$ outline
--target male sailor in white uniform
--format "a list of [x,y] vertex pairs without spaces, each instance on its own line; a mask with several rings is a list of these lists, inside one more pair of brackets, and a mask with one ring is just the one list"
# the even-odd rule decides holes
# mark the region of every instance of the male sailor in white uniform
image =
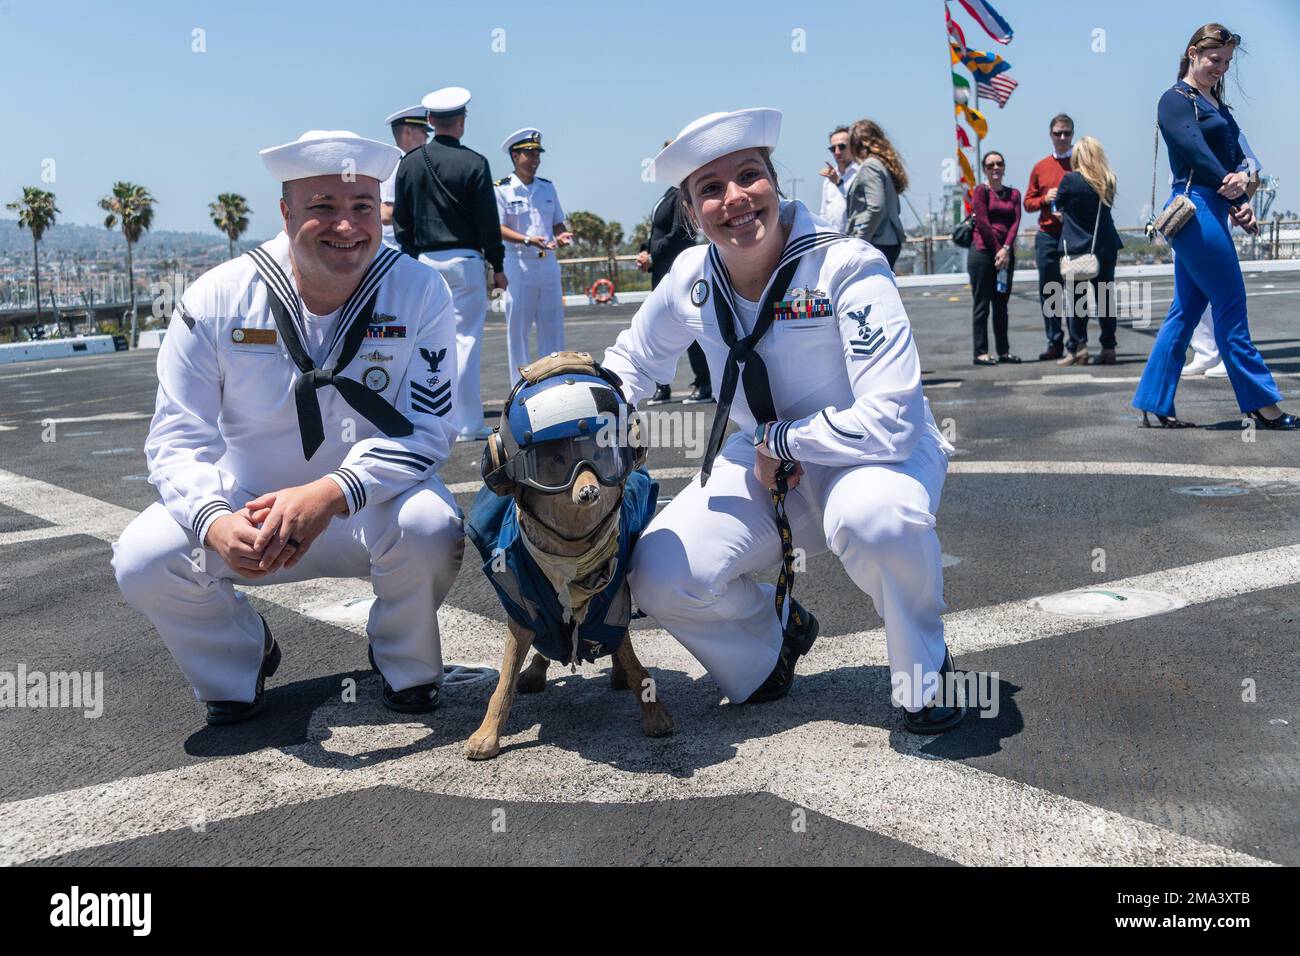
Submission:
[[[427,144],[431,128],[428,121],[428,110],[421,104],[391,114],[385,121],[389,126],[397,148],[401,150],[403,156]],[[395,167],[393,173],[381,183],[381,220],[383,224],[382,241],[385,246],[401,251],[396,241],[393,222],[393,210],[395,202],[395,187],[397,172]]]
[[[563,302],[560,267],[556,257],[556,248],[570,244],[573,238],[564,222],[564,215],[553,182],[536,175],[543,150],[541,132],[534,128],[518,129],[503,141],[502,148],[511,158],[515,172],[494,183],[502,236],[506,251],[504,266],[509,285],[505,294],[509,370],[512,378],[518,368],[531,364],[535,357],[564,349]],[[535,325],[537,346],[535,353],[530,347],[530,339]]]
[[446,421],[454,393],[455,329],[449,289],[437,272],[380,244],[379,187],[400,160],[399,149],[343,131],[310,131],[294,142],[262,151],[263,160],[282,185],[284,232],[245,255],[206,272],[183,293],[159,355],[157,407],[145,448],[151,480],[162,498],[133,520],[115,546],[113,564],[122,594],[154,624],[215,725],[245,720],[261,708],[265,681],[279,665],[280,649],[262,618],[235,586],[275,584],[327,576],[370,577],[376,597],[367,623],[372,665],[381,675],[383,704],[406,714],[435,708],[443,672],[436,612],[456,576],[463,548],[461,516],[437,470],[448,456],[451,438]]
[[[670,377],[677,359],[695,339],[703,346],[718,393],[718,409],[701,474],[658,515],[642,535],[630,563],[632,596],[700,661],[734,703],[774,700],[789,692],[797,658],[811,647],[819,626],[811,614],[787,597],[792,551],[833,552],[884,619],[894,701],[912,733],[941,733],[961,721],[965,705],[937,692],[954,666],[944,641],[941,553],[934,522],[951,447],[937,429],[922,391],[921,366],[891,269],[878,249],[822,225],[801,203],[780,200],[770,154],[778,139],[781,113],[767,108],[705,116],[686,127],[654,160],[656,180],[679,186],[693,222],[711,243],[686,250],[605,355],[603,364],[623,380],[629,399],[637,402]],[[753,580],[780,559],[784,567],[776,587]],[[723,443],[729,419],[740,429]],[[784,486],[783,514],[773,506]]]

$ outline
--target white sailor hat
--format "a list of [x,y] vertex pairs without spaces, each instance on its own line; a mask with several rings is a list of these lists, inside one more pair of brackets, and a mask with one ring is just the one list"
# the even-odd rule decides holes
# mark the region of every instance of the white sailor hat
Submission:
[[293,142],[261,150],[260,154],[272,175],[282,182],[324,175],[342,175],[347,172],[384,181],[392,174],[402,157],[401,151],[392,145],[364,138],[345,130],[309,130]]
[[546,151],[542,146],[542,134],[538,129],[529,127],[517,130],[506,137],[502,144],[502,150],[509,155],[513,149],[534,149],[540,152]]
[[692,121],[656,156],[653,165],[655,179],[662,183],[681,185],[691,174],[719,157],[743,149],[759,147],[774,148],[778,141],[782,115],[780,110],[769,108],[753,108],[732,112],[712,113]]
[[416,105],[396,112],[386,118],[385,123],[390,126],[400,123],[404,125],[412,125],[428,128],[428,109],[422,105]]
[[471,98],[471,94],[467,89],[460,87],[446,87],[427,94],[422,100],[422,106],[431,113],[447,116],[456,114],[465,109]]

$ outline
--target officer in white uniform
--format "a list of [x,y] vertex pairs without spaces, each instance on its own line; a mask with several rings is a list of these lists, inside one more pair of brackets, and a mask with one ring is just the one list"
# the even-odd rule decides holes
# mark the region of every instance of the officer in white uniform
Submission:
[[[502,142],[502,148],[511,158],[515,172],[494,183],[502,236],[506,247],[505,268],[508,284],[505,299],[509,369],[511,374],[540,356],[564,349],[563,300],[560,269],[555,250],[573,241],[564,221],[564,214],[553,183],[536,175],[543,149],[541,132],[534,128],[523,128],[512,133]],[[537,350],[529,348],[533,327],[536,331]]]
[[[670,376],[678,358],[695,339],[705,351],[714,383],[721,382],[715,426],[702,473],[659,514],[640,538],[630,568],[633,597],[703,664],[732,701],[772,700],[789,690],[796,660],[816,635],[815,619],[787,600],[779,618],[774,587],[754,580],[783,557],[771,490],[786,462],[792,470],[784,506],[794,545],[810,556],[830,549],[884,618],[895,705],[905,708],[904,725],[916,733],[938,733],[957,725],[965,710],[936,698],[936,685],[953,666],[944,641],[941,551],[934,523],[951,448],[934,423],[922,391],[921,365],[891,269],[879,250],[821,224],[802,203],[779,200],[769,155],[779,133],[780,111],[756,109],[705,116],[689,125],[654,161],[657,180],[681,185],[690,216],[711,243],[686,250],[604,357],[604,366],[622,378],[630,400],[639,401]],[[740,430],[722,441],[728,419]]]
[[[431,129],[428,122],[428,110],[422,105],[416,105],[394,113],[386,118],[397,147],[405,155],[427,143]],[[382,242],[389,248],[400,250],[394,235],[393,212],[397,171],[395,166],[392,174],[381,183],[381,218],[383,225]]]
[[215,724],[240,721],[260,709],[264,682],[280,662],[280,649],[245,595],[234,588],[331,576],[370,577],[376,597],[367,624],[372,664],[382,675],[384,704],[413,714],[434,708],[443,671],[436,611],[455,579],[463,549],[461,516],[437,469],[448,458],[455,369],[455,326],[449,290],[438,273],[380,244],[379,187],[401,158],[398,149],[345,131],[309,131],[295,142],[261,151],[267,167],[282,184],[284,232],[249,253],[206,272],[184,291],[158,356],[158,402],[145,448],[151,479],[162,499],[134,519],[115,546],[113,564],[122,594],[154,624]]

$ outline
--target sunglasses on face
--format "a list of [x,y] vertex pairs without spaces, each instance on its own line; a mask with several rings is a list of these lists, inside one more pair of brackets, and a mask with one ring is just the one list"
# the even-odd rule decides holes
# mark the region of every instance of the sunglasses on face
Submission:
[[1072,130],[1052,130],[1051,135],[1055,137],[1072,137],[1074,131]]
[[847,150],[849,148],[847,144],[833,144],[828,147],[828,151],[835,152]]
[[989,170],[1005,168],[1005,163],[1003,162],[994,161],[989,163],[984,164],[984,169]]

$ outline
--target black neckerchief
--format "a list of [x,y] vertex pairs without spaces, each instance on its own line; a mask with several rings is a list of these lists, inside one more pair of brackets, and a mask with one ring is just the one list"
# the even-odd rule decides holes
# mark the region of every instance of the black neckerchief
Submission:
[[730,300],[731,284],[726,267],[715,247],[710,247],[708,254],[712,265],[712,292],[715,314],[721,336],[729,348],[717,401],[717,408],[701,471],[701,483],[706,485],[715,458],[722,445],[738,381],[743,383],[746,400],[757,422],[771,422],[777,419],[765,362],[754,349],[774,322],[775,304],[785,296],[802,255],[826,244],[845,239],[843,235],[812,233],[793,240],[787,245],[775,276],[759,308],[753,330],[743,338],[738,338],[734,313]]
[[309,461],[324,440],[323,423],[316,391],[327,386],[334,386],[349,405],[389,437],[404,437],[413,433],[413,424],[386,400],[360,382],[343,377],[340,373],[355,357],[365,337],[374,309],[380,282],[402,254],[384,248],[374,259],[343,309],[329,352],[333,352],[341,337],[343,346],[338,358],[330,370],[317,368],[302,343],[298,330],[303,317],[301,300],[284,271],[266,249],[259,247],[247,252],[268,288],[268,300],[276,326],[293,361],[301,373],[295,385],[295,401],[304,457]]

